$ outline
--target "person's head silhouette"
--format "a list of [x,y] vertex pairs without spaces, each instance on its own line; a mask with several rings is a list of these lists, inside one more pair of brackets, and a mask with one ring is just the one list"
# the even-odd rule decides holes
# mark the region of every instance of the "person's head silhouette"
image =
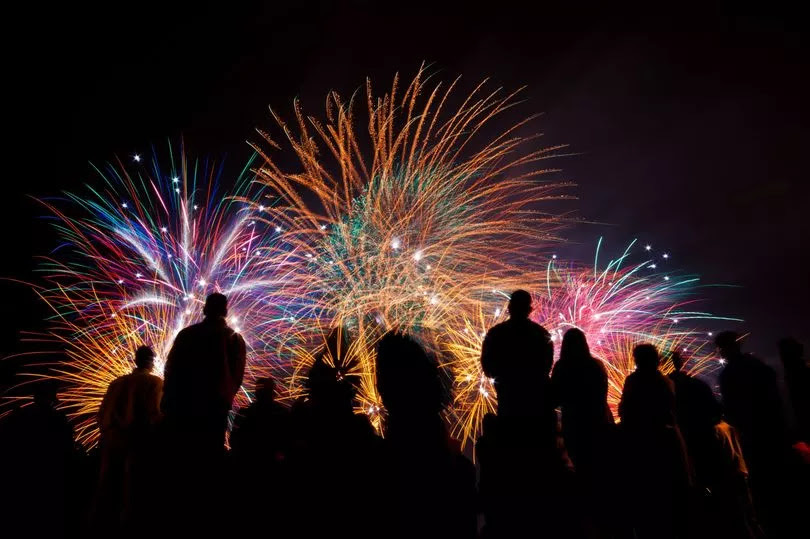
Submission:
[[224,319],[227,315],[228,311],[227,306],[227,298],[225,295],[218,293],[212,293],[207,297],[203,311],[204,317],[211,319]]
[[135,354],[135,362],[136,368],[151,371],[154,365],[155,355],[151,347],[145,345],[137,347]]
[[585,334],[579,328],[571,328],[564,333],[560,351],[560,359],[582,359],[590,357],[590,351]]
[[391,418],[438,416],[443,406],[444,392],[437,366],[418,343],[408,335],[393,333],[388,333],[379,341],[377,357],[377,388],[388,413]]
[[681,354],[677,351],[673,351],[671,355],[671,360],[674,368],[676,372],[681,371],[685,363],[685,361]]
[[331,412],[343,412],[347,410],[351,411],[357,388],[354,383],[356,377],[347,376],[348,372],[328,364],[323,357],[318,357],[314,362],[309,371],[305,385],[308,391],[309,400],[316,405]]
[[715,343],[719,351],[720,356],[726,359],[734,358],[741,353],[741,347],[740,342],[741,338],[735,331],[723,331],[716,336]]
[[255,385],[255,400],[259,403],[269,404],[275,401],[275,382],[273,378],[269,377],[262,377],[257,379]]
[[512,292],[508,305],[508,310],[511,318],[516,319],[526,319],[532,311],[532,299],[530,293],[524,290],[520,289]]
[[654,371],[658,369],[660,360],[658,352],[654,345],[645,343],[635,346],[633,350],[633,356],[638,371]]

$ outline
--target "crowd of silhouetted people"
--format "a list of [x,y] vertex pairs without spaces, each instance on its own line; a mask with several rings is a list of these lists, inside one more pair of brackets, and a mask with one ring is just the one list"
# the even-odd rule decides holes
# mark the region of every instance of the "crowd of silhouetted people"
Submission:
[[780,391],[775,370],[741,348],[742,338],[733,332],[721,332],[714,341],[725,364],[718,378],[719,393],[684,369],[688,359],[672,352],[673,373],[663,375],[659,350],[650,343],[632,349],[636,368],[624,383],[616,422],[608,405],[609,365],[591,355],[585,333],[573,327],[564,334],[557,362],[550,333],[530,319],[531,296],[520,289],[511,295],[508,320],[491,328],[482,344],[481,365],[485,376],[494,380],[498,401],[497,414],[487,414],[474,448],[475,466],[448,431],[444,414],[449,402],[437,362],[409,335],[384,334],[376,349],[376,389],[382,401],[382,436],[367,415],[355,413],[357,380],[347,359],[348,336],[335,329],[307,374],[305,396],[286,407],[278,403],[274,379],[258,378],[249,407],[231,410],[246,369],[246,346],[241,336],[227,325],[227,298],[219,293],[207,297],[203,321],[180,331],[166,360],[163,379],[152,373],[156,356],[146,345],[135,350],[135,369],[111,383],[98,411],[99,445],[89,456],[78,448],[73,427],[58,404],[55,383],[34,383],[34,399],[2,420],[2,537],[203,537],[227,535],[256,537],[549,538],[781,538],[810,536],[810,374],[801,343],[789,338],[778,343],[786,387]]

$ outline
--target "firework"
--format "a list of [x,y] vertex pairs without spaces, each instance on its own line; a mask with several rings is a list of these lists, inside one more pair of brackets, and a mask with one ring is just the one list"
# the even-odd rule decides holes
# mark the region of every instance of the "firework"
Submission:
[[188,161],[183,153],[178,159],[169,147],[167,163],[160,163],[158,157],[134,156],[132,164],[116,163],[97,169],[102,189],[89,188],[87,196],[67,193],[63,201],[42,201],[55,218],[54,225],[63,242],[39,267],[46,285],[37,289],[40,296],[53,309],[50,328],[45,338],[62,346],[67,360],[54,365],[48,375],[64,382],[60,400],[77,426],[78,439],[87,446],[95,444],[98,433],[94,416],[109,384],[116,377],[132,371],[134,349],[141,344],[152,346],[157,356],[155,372],[162,375],[164,361],[177,333],[184,327],[200,320],[205,297],[216,290],[229,296],[229,324],[243,335],[248,345],[248,365],[243,389],[237,397],[237,405],[246,404],[254,378],[272,373],[286,377],[285,344],[294,344],[301,336],[297,318],[306,310],[282,283],[293,266],[288,266],[276,232],[262,219],[260,209],[235,200],[261,196],[261,188],[251,196],[252,177],[247,166],[238,177],[233,191],[224,192],[220,184],[221,169],[210,162]]
[[[553,258],[548,262],[543,280],[532,289],[534,308],[531,318],[550,331],[557,358],[563,334],[572,327],[580,328],[588,338],[592,354],[604,362],[608,375],[608,403],[615,416],[626,376],[633,371],[632,348],[643,342],[654,344],[665,359],[662,369],[665,373],[672,370],[670,355],[677,350],[689,359],[685,369],[692,375],[708,376],[717,368],[720,359],[715,357],[710,334],[694,325],[699,321],[722,320],[727,321],[739,319],[718,316],[694,309],[699,277],[658,271],[653,259],[629,264],[634,241],[620,257],[600,268],[597,254],[593,267],[570,263],[566,264]],[[448,357],[447,367],[451,373],[454,386],[453,432],[464,440],[473,439],[479,433],[483,414],[495,411],[497,399],[492,380],[484,376],[480,363],[480,347],[487,329],[506,318],[504,301],[496,307],[480,306],[470,314],[465,313],[448,329],[443,347]]]
[[[502,95],[500,90],[488,91],[483,82],[453,107],[458,79],[446,87],[439,83],[431,86],[422,69],[400,96],[398,77],[389,93],[376,97],[369,82],[366,90],[367,118],[357,118],[355,97],[345,102],[336,92],[327,96],[325,121],[305,115],[295,103],[296,123],[294,128],[273,113],[300,165],[293,173],[283,169],[257,144],[256,149],[264,160],[255,170],[275,203],[267,209],[267,221],[274,223],[290,251],[290,259],[301,263],[300,281],[291,284],[313,299],[313,315],[326,326],[343,327],[362,343],[374,343],[385,331],[404,331],[417,337],[430,348],[456,311],[468,311],[496,286],[508,287],[522,279],[523,269],[539,261],[538,255],[553,240],[564,220],[541,210],[542,202],[560,198],[564,184],[544,181],[542,176],[552,170],[540,166],[563,147],[532,148],[536,135],[521,136],[530,119],[523,120],[492,136],[492,123],[514,104],[515,94]],[[373,350],[357,357],[368,362],[362,369],[365,387],[373,387]],[[273,148],[282,148],[265,133],[261,133]],[[362,400],[377,404],[373,394],[365,394]]]

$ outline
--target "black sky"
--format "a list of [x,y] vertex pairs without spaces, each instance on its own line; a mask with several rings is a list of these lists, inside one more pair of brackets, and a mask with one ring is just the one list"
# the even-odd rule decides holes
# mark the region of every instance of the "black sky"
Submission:
[[[583,225],[566,232],[572,243],[562,253],[589,258],[600,234],[614,254],[634,237],[672,254],[668,266],[702,274],[705,282],[735,284],[741,288],[708,291],[707,309],[747,319],[738,329],[753,331],[752,346],[764,356],[774,355],[773,341],[784,334],[795,334],[810,344],[810,281],[808,267],[810,186],[807,170],[810,80],[807,37],[799,11],[732,15],[705,2],[694,8],[654,13],[583,5],[489,3],[483,4],[402,3],[385,7],[376,2],[324,3],[178,3],[122,2],[112,6],[47,8],[37,5],[8,12],[5,42],[6,133],[10,140],[2,201],[2,229],[7,237],[2,275],[30,281],[34,255],[46,253],[57,241],[37,217],[42,214],[25,196],[46,196],[73,189],[92,178],[87,161],[99,162],[183,136],[192,155],[222,156],[235,168],[250,154],[245,139],[255,140],[253,128],[271,126],[267,105],[288,112],[296,95],[313,113],[322,113],[325,93],[332,88],[346,95],[363,85],[366,75],[387,87],[396,70],[410,78],[425,59],[445,81],[461,73],[468,85],[486,76],[510,90],[528,84],[521,114],[545,113],[536,126],[545,133],[545,144],[567,143],[580,155],[559,160],[563,178],[577,181],[578,215],[607,225]],[[25,287],[5,283],[1,353],[13,352],[18,331],[37,327],[42,311]]]

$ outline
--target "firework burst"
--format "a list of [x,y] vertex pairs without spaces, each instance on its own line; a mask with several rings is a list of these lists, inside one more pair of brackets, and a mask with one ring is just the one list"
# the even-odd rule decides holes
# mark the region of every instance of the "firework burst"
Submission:
[[[650,260],[629,264],[634,241],[619,258],[610,261],[603,267],[599,266],[599,245],[593,267],[562,263],[553,258],[548,262],[544,277],[533,289],[534,311],[530,317],[550,331],[557,357],[563,334],[572,327],[580,328],[588,338],[592,354],[604,362],[609,380],[608,403],[615,416],[626,376],[634,370],[632,350],[635,345],[644,342],[654,344],[665,359],[662,371],[672,371],[671,354],[677,350],[689,359],[686,368],[690,374],[707,376],[720,364],[714,354],[710,334],[694,325],[699,321],[706,322],[711,320],[740,321],[734,318],[722,317],[694,309],[699,277],[654,271],[657,265]],[[492,380],[485,377],[480,366],[480,347],[487,329],[506,318],[504,301],[498,307],[481,306],[471,314],[465,313],[445,334],[446,340],[443,344],[454,385],[454,433],[465,440],[474,439],[479,432],[483,415],[495,410],[497,399]]]
[[[267,219],[277,225],[292,259],[297,259],[303,270],[294,286],[313,299],[314,316],[327,325],[346,328],[358,342],[373,343],[386,331],[404,331],[421,339],[430,349],[455,312],[468,310],[495,286],[508,288],[553,240],[564,220],[541,210],[542,202],[560,199],[564,184],[545,181],[541,176],[552,171],[541,165],[563,147],[531,148],[537,137],[519,135],[531,119],[523,120],[492,136],[491,123],[513,105],[516,93],[504,95],[498,90],[488,91],[483,82],[453,107],[458,79],[446,87],[439,83],[432,86],[422,69],[400,96],[398,77],[389,93],[377,97],[368,83],[366,91],[368,120],[356,117],[356,98],[345,101],[335,92],[327,97],[325,122],[304,114],[296,101],[294,128],[273,113],[301,167],[294,172],[285,172],[267,152],[256,146],[264,161],[255,170],[275,203],[268,210]],[[360,370],[370,378],[375,369],[371,363]],[[262,133],[270,147],[281,148],[270,136]],[[365,394],[363,400],[375,404],[375,395]],[[373,364],[373,351],[361,355]],[[373,378],[362,385],[373,387]]]
[[[55,218],[54,225],[63,242],[40,266],[45,284],[37,292],[53,311],[46,339],[61,345],[67,360],[53,365],[47,376],[63,381],[62,404],[76,423],[79,441],[92,446],[99,436],[94,416],[111,380],[132,370],[134,349],[141,344],[152,346],[157,355],[155,373],[162,374],[164,360],[179,329],[201,320],[205,296],[216,291],[229,296],[229,324],[244,336],[249,348],[245,385],[237,398],[237,405],[245,404],[256,377],[274,373],[285,377],[289,366],[282,351],[302,337],[297,319],[302,308],[288,286],[282,286],[291,267],[286,264],[277,233],[261,218],[258,209],[235,200],[249,198],[252,180],[247,166],[238,177],[233,191],[224,192],[220,184],[221,169],[210,162],[188,161],[182,153],[178,159],[169,147],[167,164],[138,155],[129,166],[120,161],[97,169],[103,189],[90,189],[86,196],[66,193],[63,201],[41,201]],[[252,196],[261,196],[261,188]]]

